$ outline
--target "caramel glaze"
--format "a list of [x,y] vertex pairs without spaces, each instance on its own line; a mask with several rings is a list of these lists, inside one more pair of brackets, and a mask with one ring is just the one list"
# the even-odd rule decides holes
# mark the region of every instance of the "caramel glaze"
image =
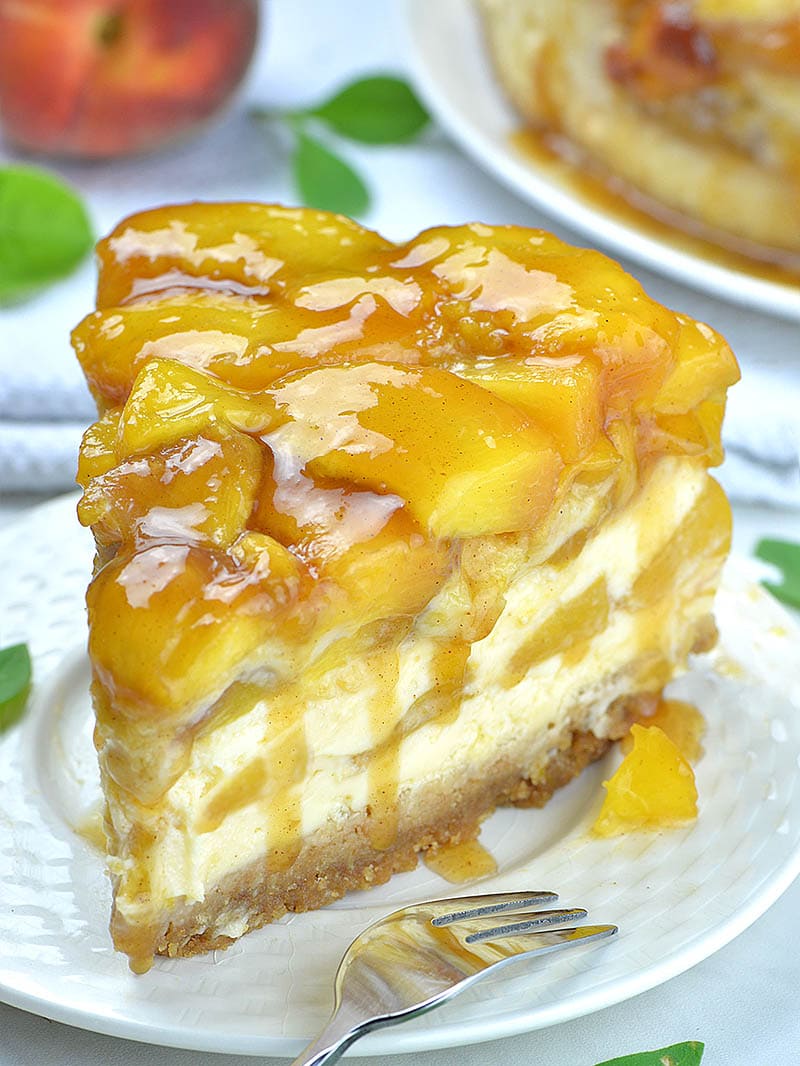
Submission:
[[438,875],[453,883],[462,883],[490,875],[497,871],[497,864],[490,852],[476,840],[467,840],[428,850],[424,857],[425,864]]
[[513,146],[534,163],[538,170],[572,192],[583,202],[607,216],[673,248],[724,268],[777,284],[800,288],[800,255],[791,251],[750,242],[731,233],[715,229],[652,198],[617,176],[608,174],[560,134],[528,127],[515,133],[511,139]]
[[[707,466],[720,461],[719,414],[738,367],[724,341],[710,329],[660,307],[615,264],[596,252],[570,248],[544,232],[479,225],[434,229],[399,247],[337,215],[252,204],[191,204],[147,212],[123,221],[99,246],[98,309],[75,329],[74,345],[102,415],[83,442],[79,475],[85,491],[78,513],[98,542],[98,566],[88,593],[98,744],[105,781],[143,821],[187,766],[194,741],[265,701],[264,745],[234,779],[211,789],[195,828],[210,833],[252,801],[265,805],[271,867],[290,866],[300,844],[302,780],[308,757],[297,677],[326,679],[326,662],[361,661],[371,680],[370,742],[365,743],[371,842],[389,848],[396,832],[398,753],[403,734],[425,721],[457,715],[472,643],[488,633],[502,608],[498,559],[553,531],[566,492],[603,481],[611,485],[608,507],[629,499],[652,462],[664,454],[688,455]],[[405,710],[397,705],[398,641],[457,567],[465,583],[465,610],[455,629],[433,625],[429,687]],[[531,661],[559,650],[576,659],[608,606],[604,588],[593,586],[570,648],[556,632],[540,634]],[[137,858],[147,854],[147,829],[111,846]]]

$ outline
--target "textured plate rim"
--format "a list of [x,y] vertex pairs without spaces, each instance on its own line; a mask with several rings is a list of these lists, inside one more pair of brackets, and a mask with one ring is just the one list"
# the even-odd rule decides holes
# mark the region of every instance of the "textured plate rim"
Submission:
[[[472,0],[404,0],[406,49],[414,82],[425,102],[451,138],[483,169],[535,207],[581,236],[596,240],[616,254],[684,285],[689,277],[693,287],[732,303],[794,319],[800,319],[800,290],[790,285],[765,280],[749,273],[710,262],[604,214],[590,203],[549,177],[537,172],[534,162],[526,160],[510,147],[508,138],[520,125],[489,71],[488,60],[477,39],[476,17]],[[463,46],[471,68],[481,79],[481,86],[509,116],[506,128],[489,132],[476,121],[466,102],[447,90],[438,71],[428,57],[431,33],[446,31],[449,55],[457,54]]]
[[[366,1035],[348,1050],[348,1057],[384,1056],[415,1053],[473,1045],[532,1032],[590,1015],[600,1010],[622,1003],[656,987],[692,968],[724,947],[756,921],[790,886],[800,874],[800,851],[786,865],[783,876],[770,883],[770,892],[764,894],[750,907],[733,914],[729,921],[696,942],[692,950],[687,949],[659,964],[631,975],[627,980],[612,981],[592,992],[536,1013],[520,1012],[490,1027],[484,1021],[447,1023],[431,1030],[404,1030],[402,1025],[391,1027],[384,1031]],[[0,1002],[46,1019],[98,1034],[146,1044],[190,1051],[254,1056],[296,1056],[307,1044],[294,1038],[265,1036],[256,1044],[251,1037],[226,1035],[217,1039],[187,1040],[174,1029],[156,1025],[145,1025],[112,1015],[90,1014],[60,1003],[0,985]]]

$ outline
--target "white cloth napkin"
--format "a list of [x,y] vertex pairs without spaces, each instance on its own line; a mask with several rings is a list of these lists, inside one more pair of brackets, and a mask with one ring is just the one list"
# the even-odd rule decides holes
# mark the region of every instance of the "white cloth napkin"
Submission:
[[[84,193],[99,235],[107,231],[125,214],[160,203],[193,199],[251,199],[295,203],[284,140],[247,119],[251,103],[294,106],[313,101],[358,74],[380,70],[403,71],[407,65],[401,29],[364,7],[361,17],[343,22],[336,4],[270,4],[268,26],[247,85],[227,115],[195,142],[146,158],[99,165],[51,164]],[[93,307],[94,269],[88,261],[79,272],[25,305],[0,311],[0,491],[55,491],[73,486],[78,443],[95,410],[68,342],[70,329]],[[743,382],[732,390],[725,432],[728,456],[719,476],[734,498],[800,508],[800,325],[733,306],[657,277],[632,263],[628,267],[657,299],[708,322],[727,335],[743,366]],[[394,239],[407,238],[426,226],[475,220],[544,226],[580,244],[592,243],[556,224],[500,186],[434,132],[412,147],[370,150],[347,144],[341,148],[369,180],[375,204],[365,222]],[[297,62],[297,48],[303,49],[303,63]]]
[[69,344],[69,333],[83,310],[90,310],[94,268],[88,263],[78,274],[24,305],[0,311],[0,490],[43,492],[64,490],[74,486],[77,450],[83,430],[93,417],[94,405]]

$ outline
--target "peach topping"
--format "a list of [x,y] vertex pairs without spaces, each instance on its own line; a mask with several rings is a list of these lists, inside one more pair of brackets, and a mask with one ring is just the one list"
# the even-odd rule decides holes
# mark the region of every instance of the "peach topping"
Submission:
[[725,390],[739,375],[729,348],[713,331],[657,305],[620,267],[596,252],[571,248],[542,231],[479,225],[433,229],[399,247],[337,215],[250,204],[194,204],[148,211],[123,221],[100,245],[99,309],[78,325],[73,342],[102,416],[84,438],[78,477],[85,489],[78,513],[98,539],[98,568],[88,594],[89,611],[104,614],[90,639],[96,677],[124,716],[163,718],[186,706],[223,669],[273,639],[288,657],[302,636],[334,624],[355,629],[371,619],[414,616],[441,585],[465,539],[541,530],[554,522],[566,487],[608,479],[630,496],[647,464],[664,453],[690,455],[708,466],[721,459],[719,431]]
[[694,819],[697,815],[697,790],[692,767],[680,749],[658,725],[645,726],[634,724],[631,729],[633,746],[611,779],[605,782],[606,796],[600,813],[592,828],[593,834],[604,837],[624,834],[632,831],[676,827]]

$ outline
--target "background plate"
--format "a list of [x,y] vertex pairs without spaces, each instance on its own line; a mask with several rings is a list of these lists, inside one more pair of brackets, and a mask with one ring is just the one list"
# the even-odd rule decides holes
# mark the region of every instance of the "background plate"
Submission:
[[26,1010],[103,1033],[191,1049],[290,1056],[322,1026],[330,1007],[333,973],[352,936],[379,916],[407,902],[462,892],[544,888],[559,891],[565,904],[587,906],[592,921],[620,924],[620,936],[601,946],[511,967],[445,1007],[403,1026],[370,1035],[355,1046],[356,1055],[408,1052],[491,1039],[564,1021],[626,999],[683,971],[718,949],[755,920],[800,873],[800,631],[774,601],[743,577],[743,562],[730,567],[717,605],[722,643],[713,658],[701,657],[673,691],[698,703],[707,718],[706,754],[697,769],[702,814],[686,830],[601,841],[586,834],[601,802],[600,782],[613,769],[614,755],[582,774],[543,810],[501,811],[486,823],[481,837],[498,859],[499,874],[457,891],[423,867],[316,913],[294,916],[248,936],[226,951],[188,960],[158,960],[149,974],[136,978],[110,944],[107,928],[110,894],[100,853],[79,832],[95,808],[98,792],[91,741],[83,598],[92,555],[91,537],[75,522],[73,496],[41,506],[0,534],[0,556],[5,562],[0,598],[0,646],[26,638],[34,654],[36,682],[32,704],[23,722],[0,737],[0,999]]
[[673,244],[608,215],[560,179],[554,169],[538,167],[535,160],[514,147],[511,138],[524,124],[503,95],[490,66],[473,0],[405,0],[412,69],[419,90],[432,111],[454,140],[484,169],[549,216],[614,252],[685,284],[689,278],[693,288],[715,294],[733,302],[800,319],[800,286],[775,282],[701,258],[681,248],[679,236]]

